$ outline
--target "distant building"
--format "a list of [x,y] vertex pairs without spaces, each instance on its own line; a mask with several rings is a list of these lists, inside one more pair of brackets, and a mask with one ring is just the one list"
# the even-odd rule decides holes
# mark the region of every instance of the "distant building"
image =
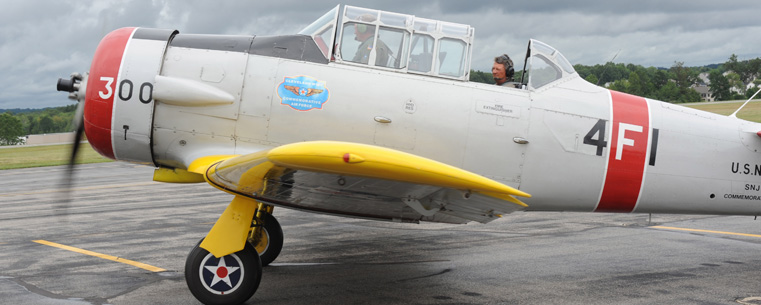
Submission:
[[698,75],[698,79],[700,84],[706,85],[710,84],[710,82],[709,77],[708,79],[709,73],[707,72],[703,72]]
[[715,101],[715,99],[712,94],[711,95],[710,89],[707,85],[703,84],[699,84],[697,85],[693,85],[692,88],[700,94],[702,100],[710,102]]

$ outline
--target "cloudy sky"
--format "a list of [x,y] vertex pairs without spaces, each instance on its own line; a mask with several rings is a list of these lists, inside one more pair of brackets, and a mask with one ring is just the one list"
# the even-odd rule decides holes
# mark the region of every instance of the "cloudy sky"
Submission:
[[[600,64],[610,60],[618,53],[615,62],[640,64],[646,66],[670,67],[676,60],[694,66],[725,62],[733,52],[743,59],[761,57],[761,19],[761,0],[701,0],[679,1],[647,0],[618,0],[604,1],[582,0],[515,1],[511,0],[461,1],[360,0],[343,2],[347,4],[415,15],[422,17],[472,25],[476,30],[472,68],[490,72],[492,57],[507,52],[520,68],[529,38],[534,38],[554,46],[574,64]],[[88,72],[92,55],[101,37],[115,28],[134,26],[178,29],[181,33],[271,35],[295,33],[335,6],[338,2],[323,0],[282,0],[272,1],[250,0],[213,1],[201,0],[28,0],[4,2],[0,16],[0,108],[39,108],[71,104],[64,93],[55,91],[56,80],[75,71]]]

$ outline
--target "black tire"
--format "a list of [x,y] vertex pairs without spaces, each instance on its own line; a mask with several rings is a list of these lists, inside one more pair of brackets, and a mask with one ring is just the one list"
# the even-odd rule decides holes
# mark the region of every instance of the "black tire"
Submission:
[[284,238],[282,228],[277,220],[273,215],[264,212],[263,227],[263,237],[258,245],[251,243],[259,254],[262,266],[267,266],[277,258],[282,250]]
[[[207,251],[199,246],[200,241],[190,252],[186,261],[185,270],[186,282],[191,293],[201,302],[208,305],[226,305],[241,304],[253,296],[259,286],[262,274],[261,262],[255,250],[250,244],[246,243],[244,249],[235,253],[217,259]],[[218,268],[211,271],[210,268]]]

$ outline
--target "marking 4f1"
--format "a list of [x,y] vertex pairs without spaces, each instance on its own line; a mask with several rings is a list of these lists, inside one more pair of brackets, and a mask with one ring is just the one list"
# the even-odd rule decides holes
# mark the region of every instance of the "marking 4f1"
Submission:
[[[605,149],[608,145],[608,141],[606,139],[607,120],[599,119],[595,125],[587,132],[583,139],[584,144],[595,146],[597,149],[596,155],[603,156],[604,147]],[[615,159],[620,161],[623,157],[623,154],[626,147],[635,147],[635,140],[626,137],[627,132],[636,132],[640,133],[644,131],[642,126],[624,123],[619,122],[618,132],[616,139]],[[648,164],[651,166],[655,166],[659,129],[652,128],[652,137],[650,143],[650,155]]]

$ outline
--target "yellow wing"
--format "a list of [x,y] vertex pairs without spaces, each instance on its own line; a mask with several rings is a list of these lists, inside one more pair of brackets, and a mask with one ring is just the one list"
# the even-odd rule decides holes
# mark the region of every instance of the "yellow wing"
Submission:
[[[267,204],[329,214],[384,220],[411,222],[423,221],[453,223],[464,223],[475,221],[485,223],[527,206],[514,196],[531,197],[527,193],[468,171],[419,156],[391,149],[370,145],[330,141],[315,141],[289,144],[268,150],[240,156],[211,156],[198,159],[189,166],[188,172],[204,175],[207,182],[220,189],[238,196],[224,214],[244,215],[246,219],[231,221],[236,217],[221,217],[201,246],[216,255],[222,255],[243,245],[250,218],[248,210],[255,206],[254,201],[259,201]],[[235,235],[234,247],[222,249],[222,244],[229,245],[230,241],[211,244],[206,241],[228,239]]]
[[[530,197],[529,194],[476,174],[426,158],[395,150],[371,145],[330,141],[315,141],[284,145],[273,149],[242,156],[213,156],[199,159],[191,164],[189,171],[204,174],[209,183],[228,192],[275,204],[307,209],[314,208],[333,210],[337,214],[341,214],[342,207],[332,207],[332,202],[320,202],[320,198],[328,194],[332,197],[370,198],[375,197],[381,200],[396,198],[398,204],[401,199],[421,201],[426,209],[436,208],[439,212],[448,212],[446,206],[468,201],[478,196],[499,201],[502,209],[484,209],[484,213],[494,210],[503,210],[507,212],[527,206],[513,196]],[[459,193],[461,198],[452,198],[441,193]]]

